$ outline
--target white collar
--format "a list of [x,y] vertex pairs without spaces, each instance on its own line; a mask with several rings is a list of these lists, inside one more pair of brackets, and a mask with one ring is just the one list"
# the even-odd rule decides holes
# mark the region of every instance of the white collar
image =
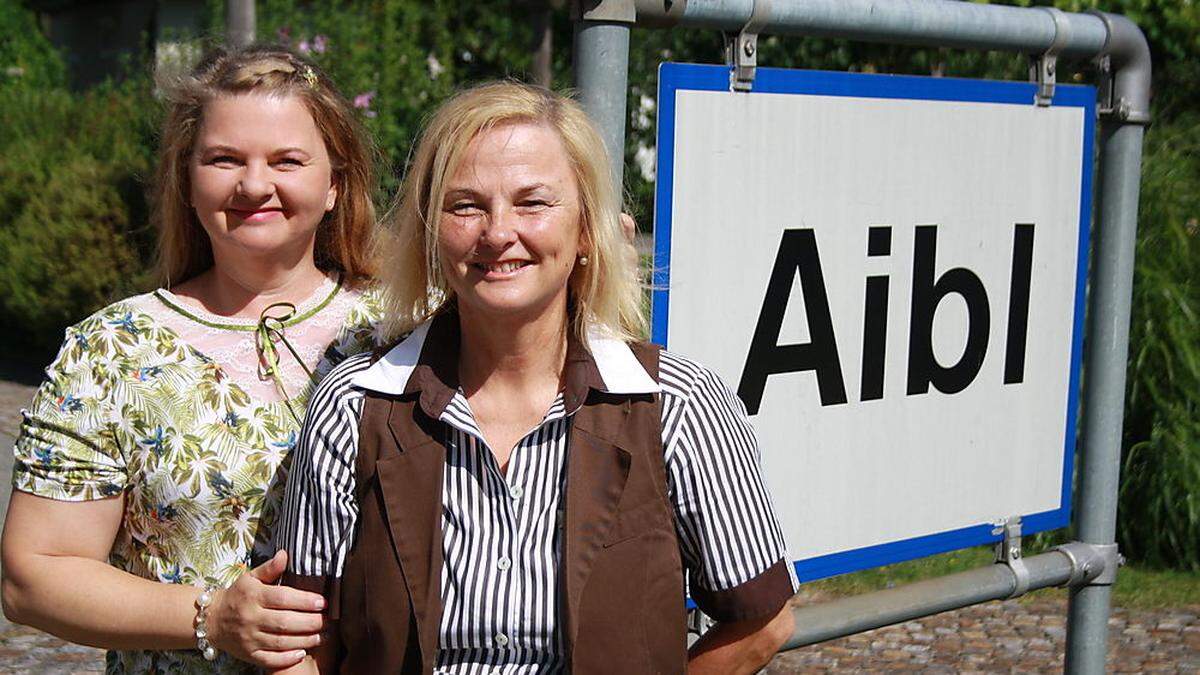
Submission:
[[[596,328],[588,331],[588,347],[608,394],[635,394],[658,393],[661,389],[658,383],[646,372],[625,342],[606,335]],[[374,364],[351,379],[352,386],[390,395],[399,395],[404,393],[410,377],[416,368],[432,322],[429,320],[419,326]]]

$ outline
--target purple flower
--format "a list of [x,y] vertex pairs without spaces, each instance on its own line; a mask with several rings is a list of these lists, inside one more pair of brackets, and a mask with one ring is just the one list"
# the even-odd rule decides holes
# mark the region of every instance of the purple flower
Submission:
[[371,91],[363,92],[355,96],[353,100],[353,107],[360,109],[366,109],[370,107],[372,100],[377,93],[373,90]]
[[371,103],[376,94],[374,90],[359,93],[354,97],[353,102],[354,107],[363,111],[363,115],[369,118],[373,118],[377,116],[376,111],[370,110]]
[[328,37],[323,35],[319,34],[313,37],[311,47],[313,51],[319,54],[325,53],[328,45]]
[[298,51],[303,54],[308,54],[311,50],[310,44],[306,38],[300,42],[297,46]]

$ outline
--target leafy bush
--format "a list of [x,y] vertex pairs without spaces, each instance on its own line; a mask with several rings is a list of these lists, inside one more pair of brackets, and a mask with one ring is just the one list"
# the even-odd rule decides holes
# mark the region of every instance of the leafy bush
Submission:
[[531,16],[522,6],[531,3],[388,0],[354,0],[337,4],[307,3],[296,0],[266,0],[258,4],[259,40],[279,41],[299,49],[326,69],[345,95],[355,102],[392,172],[385,171],[380,199],[383,203],[394,193],[398,178],[423,119],[433,107],[463,85],[488,79],[523,76],[530,67]]
[[124,233],[129,230],[129,211],[119,190],[108,175],[110,169],[93,157],[83,155],[55,167],[48,181],[30,194],[12,222],[0,232],[0,295],[7,325],[26,338],[45,344],[60,340],[62,328],[110,300],[114,290],[145,269]]
[[51,87],[62,86],[65,82],[65,67],[62,59],[41,33],[33,14],[24,8],[15,0],[0,0],[0,86],[9,87],[18,86],[26,88]]
[[80,95],[61,89],[34,90],[26,87],[0,87],[0,255],[0,323],[20,328],[5,332],[0,347],[9,358],[15,353],[45,354],[61,340],[63,328],[110,301],[144,285],[152,246],[144,186],[153,159],[152,122],[157,105],[146,81],[130,81],[122,84],[102,86]]

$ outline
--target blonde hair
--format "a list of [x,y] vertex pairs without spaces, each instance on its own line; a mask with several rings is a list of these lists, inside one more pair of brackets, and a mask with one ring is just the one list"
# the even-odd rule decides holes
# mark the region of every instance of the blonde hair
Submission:
[[191,188],[189,166],[206,103],[216,98],[251,93],[299,97],[307,107],[323,139],[330,158],[337,195],[336,204],[316,232],[315,261],[321,270],[341,272],[345,283],[354,284],[375,275],[371,253],[376,218],[372,199],[375,152],[352,108],[320,69],[284,47],[251,46],[235,51],[213,50],[188,74],[174,82],[162,83],[169,107],[162,131],[159,165],[154,192],[154,220],[160,232],[156,269],[160,283],[167,286],[185,281],[208,269],[213,263],[211,243],[189,204]]
[[582,341],[592,326],[622,340],[638,340],[646,334],[646,322],[641,310],[642,288],[635,250],[625,240],[620,226],[621,198],[612,178],[603,141],[578,103],[567,97],[539,87],[512,82],[493,82],[466,89],[441,105],[428,121],[411,159],[397,202],[385,220],[388,230],[380,252],[387,263],[381,274],[389,293],[386,330],[393,338],[416,327],[454,302],[454,294],[442,273],[437,241],[447,180],[455,173],[470,142],[480,134],[501,124],[541,124],[556,131],[576,177],[581,203],[581,238],[585,243],[589,264],[576,266],[568,280],[571,331]]

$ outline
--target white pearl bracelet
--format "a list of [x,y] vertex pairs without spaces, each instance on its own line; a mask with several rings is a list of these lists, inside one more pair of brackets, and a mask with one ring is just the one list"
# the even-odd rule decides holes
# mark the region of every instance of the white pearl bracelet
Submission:
[[211,583],[200,593],[195,602],[197,610],[194,632],[197,648],[202,654],[205,660],[212,661],[217,658],[217,651],[208,640],[207,619],[207,611],[212,602],[215,588]]

